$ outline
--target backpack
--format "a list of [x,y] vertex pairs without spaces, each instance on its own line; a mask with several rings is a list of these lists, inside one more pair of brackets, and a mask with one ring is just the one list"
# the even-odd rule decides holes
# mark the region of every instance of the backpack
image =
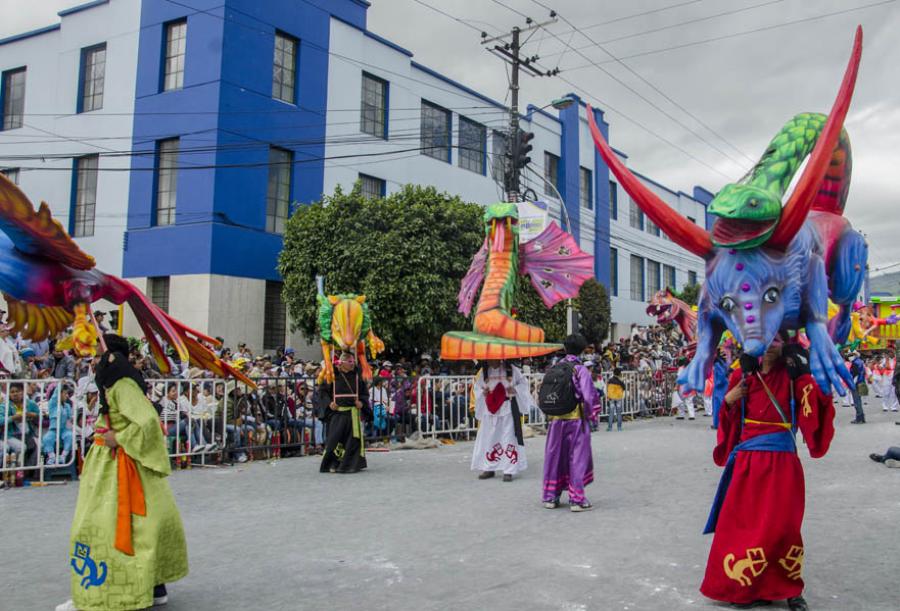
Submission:
[[575,410],[578,403],[576,398],[573,378],[575,364],[568,361],[563,361],[553,366],[545,374],[539,392],[538,408],[547,416],[560,416],[568,414]]

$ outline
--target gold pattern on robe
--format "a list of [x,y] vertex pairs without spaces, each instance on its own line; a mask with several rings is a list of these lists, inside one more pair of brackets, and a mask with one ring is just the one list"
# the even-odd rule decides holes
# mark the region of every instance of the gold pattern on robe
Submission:
[[802,546],[792,545],[788,552],[784,558],[779,559],[779,563],[785,570],[788,574],[788,578],[795,580],[800,579],[804,560],[804,550]]
[[[758,577],[766,568],[768,564],[762,547],[746,549],[746,555],[743,559],[735,561],[735,555],[731,553],[727,554],[724,558],[723,567],[725,574],[730,578],[738,582],[743,586],[749,586],[753,583],[751,577]],[[745,574],[749,569],[749,575]]]

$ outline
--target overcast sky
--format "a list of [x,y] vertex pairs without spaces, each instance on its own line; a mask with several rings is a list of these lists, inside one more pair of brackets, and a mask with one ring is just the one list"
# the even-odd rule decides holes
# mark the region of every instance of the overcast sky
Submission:
[[[865,33],[863,60],[847,124],[853,148],[853,182],[846,214],[869,239],[872,269],[900,262],[900,46],[895,35],[900,29],[900,0],[851,11],[880,0],[571,0],[420,0],[493,35],[525,23],[523,14],[543,22],[552,6],[562,20],[534,34],[526,52],[540,55],[542,66],[561,68],[560,78],[523,78],[521,101],[541,106],[571,90],[606,112],[612,144],[629,155],[629,165],[671,187],[689,192],[695,183],[714,191],[743,176],[784,122],[799,111],[827,112],[832,104],[849,55],[855,26],[862,23]],[[413,0],[370,0],[369,29],[413,51],[416,60],[498,100],[505,100],[507,83],[503,64],[480,47],[478,32]],[[57,22],[56,11],[82,2],[67,0],[0,0],[0,37]],[[564,42],[579,50],[566,50]],[[581,30],[574,33],[569,21]]]

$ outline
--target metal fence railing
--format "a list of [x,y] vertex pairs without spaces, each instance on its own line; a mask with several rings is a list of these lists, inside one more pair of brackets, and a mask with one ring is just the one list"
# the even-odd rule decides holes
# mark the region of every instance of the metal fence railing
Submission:
[[[259,378],[255,391],[233,381],[218,379],[168,379],[148,380],[148,397],[156,408],[174,466],[182,468],[248,460],[310,455],[322,452],[325,440],[324,406],[315,379],[307,377]],[[0,476],[11,487],[26,478],[43,482],[46,476],[62,473],[77,477],[76,470],[92,445],[99,415],[98,393],[91,393],[85,378],[78,385],[68,380],[0,380]],[[416,432],[432,438],[473,439],[478,429],[473,401],[473,376],[428,376],[388,379],[373,384],[369,394],[372,417],[365,422],[365,436],[368,444],[401,440]],[[621,376],[627,387],[622,409],[625,416],[670,414],[675,372],[626,371]],[[523,412],[526,423],[539,429],[546,425],[545,415],[535,406],[543,374],[526,374],[534,405]],[[606,400],[602,401],[601,418],[606,416]]]

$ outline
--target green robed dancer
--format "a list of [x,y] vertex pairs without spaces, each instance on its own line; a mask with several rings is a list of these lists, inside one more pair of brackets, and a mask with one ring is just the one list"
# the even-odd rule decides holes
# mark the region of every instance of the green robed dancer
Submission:
[[97,367],[96,377],[102,408],[93,445],[85,459],[69,546],[72,599],[57,607],[57,611],[120,611],[144,609],[167,602],[165,585],[185,577],[188,572],[187,550],[181,519],[166,477],[171,473],[165,441],[156,411],[145,396],[146,387],[140,374],[129,362],[127,341],[118,335],[106,334],[104,338],[107,349]]

